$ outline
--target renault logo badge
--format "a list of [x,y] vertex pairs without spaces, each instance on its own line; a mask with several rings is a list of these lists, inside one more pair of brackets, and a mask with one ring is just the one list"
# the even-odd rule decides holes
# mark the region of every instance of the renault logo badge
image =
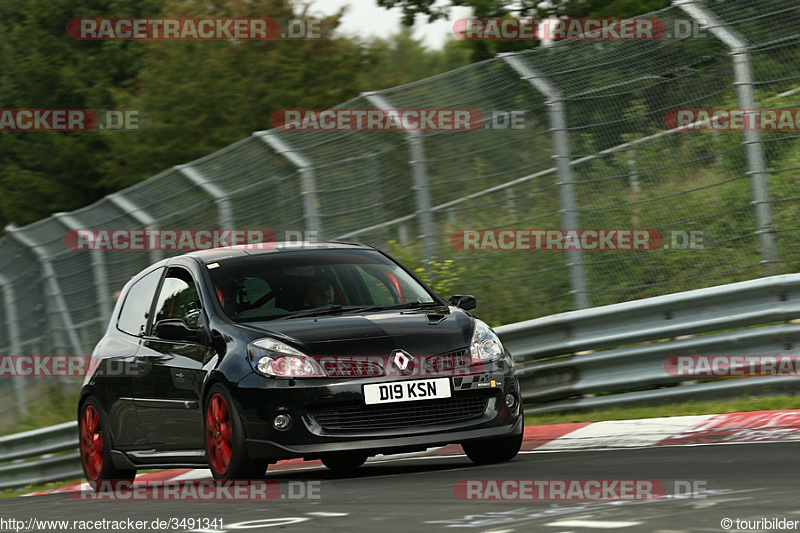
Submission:
[[395,350],[392,354],[392,364],[402,375],[409,375],[414,372],[415,364],[414,358],[409,354],[403,350]]

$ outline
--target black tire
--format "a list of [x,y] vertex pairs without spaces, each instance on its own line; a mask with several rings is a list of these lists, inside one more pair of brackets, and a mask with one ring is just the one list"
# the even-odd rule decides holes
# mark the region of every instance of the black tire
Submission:
[[332,470],[343,473],[347,472],[351,472],[355,470],[366,462],[368,455],[363,453],[355,452],[336,452],[324,456],[320,459],[326,467]]
[[522,431],[520,434],[507,437],[497,438],[471,442],[462,443],[462,448],[470,460],[477,464],[490,464],[510,461],[519,453],[523,439]]
[[114,466],[111,456],[111,451],[113,447],[110,432],[105,429],[108,425],[106,418],[95,397],[89,396],[82,401],[79,411],[79,439],[81,462],[86,479],[93,489],[97,489],[99,484],[106,482],[113,484],[119,481],[130,481],[134,479],[136,474],[136,469],[119,469]]
[[268,466],[268,460],[251,459],[246,449],[244,429],[235,405],[227,390],[221,384],[213,384],[206,396],[203,413],[204,427],[204,440],[210,469],[215,479],[258,479],[263,478]]

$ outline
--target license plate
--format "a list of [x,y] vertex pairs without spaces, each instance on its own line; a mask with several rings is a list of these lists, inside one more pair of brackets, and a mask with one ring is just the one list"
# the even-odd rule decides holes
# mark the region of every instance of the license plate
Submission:
[[366,404],[375,404],[414,401],[451,397],[450,381],[448,377],[432,379],[416,380],[386,383],[364,385],[364,396]]

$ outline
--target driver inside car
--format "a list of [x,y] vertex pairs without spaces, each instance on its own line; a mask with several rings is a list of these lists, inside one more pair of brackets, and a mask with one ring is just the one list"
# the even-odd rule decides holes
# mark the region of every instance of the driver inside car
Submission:
[[306,289],[304,299],[304,305],[311,308],[320,307],[333,304],[334,302],[334,292],[333,285],[329,281],[322,279],[317,279]]

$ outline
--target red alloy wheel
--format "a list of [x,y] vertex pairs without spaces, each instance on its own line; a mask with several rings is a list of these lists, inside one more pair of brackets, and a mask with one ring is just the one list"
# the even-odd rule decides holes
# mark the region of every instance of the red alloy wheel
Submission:
[[221,475],[226,473],[231,463],[233,440],[230,413],[224,397],[219,393],[214,393],[209,400],[206,417],[206,439],[212,468]]
[[80,431],[81,438],[80,441],[81,455],[88,481],[95,481],[98,479],[103,466],[103,458],[104,444],[102,430],[100,422],[99,414],[93,405],[88,405],[85,409],[81,418]]

